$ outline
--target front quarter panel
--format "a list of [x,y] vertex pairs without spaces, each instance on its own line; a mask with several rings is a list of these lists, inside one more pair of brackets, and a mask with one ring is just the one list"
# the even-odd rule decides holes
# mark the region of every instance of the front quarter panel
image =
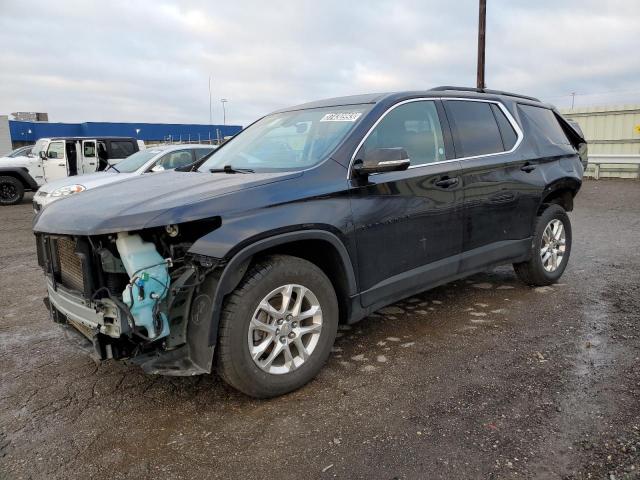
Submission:
[[287,232],[316,229],[329,231],[341,240],[353,259],[352,228],[351,211],[346,178],[346,169],[332,160],[328,160],[320,166],[308,171],[293,181],[266,185],[251,192],[239,192],[228,199],[243,207],[222,214],[221,226],[197,240],[190,249],[190,253],[221,259],[228,259],[244,247],[262,239]]

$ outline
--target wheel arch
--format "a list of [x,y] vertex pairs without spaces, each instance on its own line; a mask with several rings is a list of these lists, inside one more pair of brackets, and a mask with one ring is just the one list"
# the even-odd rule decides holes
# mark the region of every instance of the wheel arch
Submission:
[[581,186],[582,182],[576,178],[566,177],[557,180],[547,186],[543,192],[537,213],[539,216],[548,204],[557,204],[563,207],[568,212],[573,210],[573,201]]
[[216,344],[221,311],[224,298],[232,292],[240,282],[251,264],[259,259],[271,254],[285,254],[305,259],[317,265],[327,275],[334,287],[338,300],[341,321],[346,321],[350,313],[350,303],[349,298],[357,294],[357,285],[353,265],[346,247],[336,235],[326,230],[304,230],[279,234],[258,240],[244,247],[232,256],[226,263],[220,275],[214,295],[213,302],[213,312],[209,337],[209,345]]
[[34,179],[30,175],[27,169],[23,167],[11,168],[4,167],[6,168],[0,168],[0,176],[6,176],[15,178],[20,181],[26,191],[37,190],[38,186]]

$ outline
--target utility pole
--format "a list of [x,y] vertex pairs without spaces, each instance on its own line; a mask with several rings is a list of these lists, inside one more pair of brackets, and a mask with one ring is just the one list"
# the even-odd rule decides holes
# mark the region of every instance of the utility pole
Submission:
[[571,109],[575,108],[574,107],[575,98],[576,92],[572,92],[571,95],[572,99],[571,104]]
[[477,67],[477,89],[485,89],[485,51],[486,17],[486,0],[479,0],[479,19],[478,42]]

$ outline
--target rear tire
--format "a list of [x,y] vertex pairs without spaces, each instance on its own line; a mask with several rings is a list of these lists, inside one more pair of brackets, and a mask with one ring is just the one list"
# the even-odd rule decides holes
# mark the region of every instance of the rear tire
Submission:
[[568,262],[571,250],[572,236],[571,224],[567,212],[559,205],[551,204],[537,217],[531,246],[530,259],[525,262],[512,264],[517,275],[524,283],[534,286],[545,286],[556,282],[562,275]]
[[338,306],[336,294],[330,281],[321,269],[306,260],[286,255],[274,255],[265,258],[250,269],[234,292],[227,298],[222,312],[217,353],[217,371],[226,382],[241,392],[256,398],[268,398],[284,394],[300,388],[314,377],[326,362],[335,339],[338,323]]
[[24,187],[18,179],[10,176],[0,176],[0,205],[14,205],[20,203],[24,196]]

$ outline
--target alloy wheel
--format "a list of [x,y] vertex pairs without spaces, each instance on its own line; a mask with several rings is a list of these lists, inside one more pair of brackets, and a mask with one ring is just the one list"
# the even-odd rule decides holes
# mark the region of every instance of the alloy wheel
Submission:
[[284,374],[292,372],[303,365],[317,347],[321,335],[323,316],[319,302],[315,294],[304,286],[296,284],[287,284],[273,290],[261,300],[252,317],[248,332],[248,348],[254,363],[262,370],[271,374]]
[[7,202],[13,201],[17,197],[18,192],[16,187],[10,183],[2,183],[0,186],[0,199]]
[[547,272],[551,273],[557,270],[561,264],[566,250],[566,235],[563,223],[558,219],[553,219],[548,223],[543,232],[540,255],[543,267]]

